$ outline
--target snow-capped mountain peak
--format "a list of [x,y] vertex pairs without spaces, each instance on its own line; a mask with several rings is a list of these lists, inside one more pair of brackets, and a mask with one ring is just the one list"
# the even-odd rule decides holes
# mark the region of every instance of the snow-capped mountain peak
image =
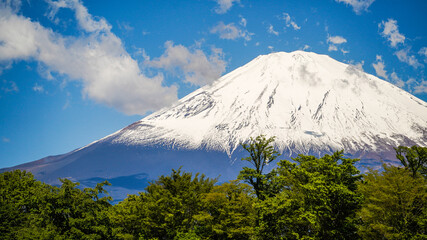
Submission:
[[101,140],[130,145],[152,146],[159,145],[177,149],[200,149],[225,151],[230,155],[238,147],[240,142],[261,134],[276,136],[276,145],[279,150],[288,153],[306,153],[329,152],[342,149],[349,153],[381,151],[406,143],[425,146],[427,142],[427,104],[421,100],[385,81],[366,73],[354,66],[339,62],[327,56],[303,51],[296,51],[290,53],[280,52],[259,56],[247,64],[227,74],[210,85],[201,88],[183,98],[171,107],[160,110]]

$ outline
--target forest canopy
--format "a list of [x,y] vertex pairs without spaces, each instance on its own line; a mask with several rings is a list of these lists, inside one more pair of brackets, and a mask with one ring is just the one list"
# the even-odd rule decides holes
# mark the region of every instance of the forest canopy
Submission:
[[[0,174],[0,239],[7,239],[427,239],[427,148],[417,146],[396,148],[396,157],[402,162],[401,166],[383,165],[382,171],[370,169],[363,174],[354,166],[358,159],[344,158],[342,150],[319,158],[312,156],[301,155],[291,160],[277,160],[279,154],[273,149],[274,139],[260,136],[241,146],[248,152],[248,157],[241,159],[250,163],[241,170],[238,179],[218,185],[217,179],[210,179],[199,173],[190,173],[178,169],[149,183],[144,192],[133,195],[114,205],[105,188],[110,183],[102,181],[93,188],[79,188],[79,184],[61,178],[62,186],[53,186],[37,181],[31,173],[17,170]],[[269,172],[265,172],[264,166],[274,161],[278,165]]]

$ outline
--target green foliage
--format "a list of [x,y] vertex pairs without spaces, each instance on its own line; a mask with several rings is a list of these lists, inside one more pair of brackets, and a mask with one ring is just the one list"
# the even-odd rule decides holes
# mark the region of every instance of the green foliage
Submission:
[[412,172],[412,176],[414,177],[419,173],[425,177],[427,177],[427,147],[420,147],[415,145],[411,147],[398,146],[400,147],[396,148],[395,147],[396,153],[396,158],[398,158],[404,167],[408,169]]
[[195,229],[197,222],[193,217],[201,212],[202,208],[202,196],[211,191],[216,181],[197,174],[193,178],[191,173],[181,172],[180,168],[179,170],[172,170],[171,176],[161,176],[157,181],[150,183],[145,192],[141,193],[139,197],[135,196],[131,196],[122,203],[118,204],[115,212],[116,216],[113,221],[119,226],[115,228],[115,234],[122,239],[131,239],[130,236],[139,237],[146,239],[154,238],[163,239],[173,239],[179,234],[182,236]]
[[61,179],[62,184],[60,188],[54,188],[51,193],[44,198],[44,208],[40,215],[40,220],[36,226],[40,228],[49,224],[59,232],[56,233],[67,239],[106,239],[110,238],[111,232],[111,227],[107,212],[110,206],[111,197],[99,197],[99,194],[106,194],[104,186],[109,184],[108,182],[98,183],[95,188],[86,188],[81,191],[78,187],[78,183],[74,183],[67,179]]
[[231,181],[214,187],[211,192],[205,194],[202,200],[203,204],[203,209],[199,214],[194,216],[194,218],[198,223],[197,231],[203,239],[248,239],[255,233],[255,219],[254,198],[250,195],[251,191],[250,186],[235,181]]
[[188,231],[190,232],[183,233],[179,232],[174,239],[175,240],[201,240],[201,238],[193,231]]
[[294,159],[295,163],[285,160],[279,162],[277,172],[277,182],[282,185],[282,191],[277,195],[259,203],[258,206],[260,214],[260,234],[265,239],[348,239],[357,239],[354,217],[356,212],[360,207],[362,197],[357,191],[357,182],[361,177],[354,163],[359,160],[343,158],[342,152],[336,152],[332,156],[326,155],[319,159],[312,156],[301,155]]
[[112,230],[113,236],[117,239],[138,239],[141,234],[142,228],[143,230],[142,222],[144,210],[144,205],[141,200],[141,196],[132,195],[128,195],[128,197],[121,202],[114,206],[109,213],[113,228]]
[[422,178],[413,178],[413,172],[406,169],[402,169],[397,167],[384,165],[384,172],[370,170],[364,177],[364,181],[359,184],[360,192],[366,197],[363,206],[358,215],[362,222],[359,227],[359,234],[365,239],[427,239],[427,182]]
[[40,181],[36,181],[31,173],[23,172],[17,170],[12,172],[8,172],[0,174],[1,199],[0,206],[1,219],[0,230],[0,235],[1,239],[110,239],[110,226],[107,211],[110,206],[109,197],[99,197],[99,194],[105,194],[104,185],[108,184],[107,182],[101,183],[94,188],[86,188],[83,191],[77,188],[77,184],[65,179],[61,180],[62,184],[60,188],[41,183]]
[[123,201],[114,206],[110,205],[111,199],[103,187],[110,184],[105,181],[92,188],[79,189],[78,184],[64,178],[60,187],[50,186],[34,179],[33,174],[18,170],[0,174],[0,239],[185,239],[191,240],[206,239],[391,239],[427,239],[427,205],[426,148],[414,146],[396,148],[397,157],[406,168],[384,166],[384,172],[371,170],[362,176],[354,165],[359,160],[343,158],[342,151],[319,158],[311,156],[300,155],[292,161],[282,160],[269,173],[265,173],[265,167],[279,156],[272,146],[274,139],[260,136],[241,146],[251,155],[243,160],[251,163],[253,168],[244,167],[237,180],[215,185],[217,179],[209,179],[202,175],[173,170],[169,176],[161,176],[138,195],[130,195]]
[[272,162],[279,156],[278,152],[274,150],[272,143],[274,142],[274,137],[268,138],[268,139],[263,135],[262,135],[255,138],[256,139],[251,138],[249,143],[242,143],[241,145],[250,155],[250,157],[243,158],[242,161],[247,161],[252,164],[254,168],[244,167],[242,171],[241,170],[239,174],[238,179],[243,180],[251,185],[254,189],[256,195],[259,199],[263,200],[270,193],[266,190],[271,188],[270,183],[271,179],[271,175],[263,173],[264,167],[268,164]]
[[33,215],[38,212],[40,197],[49,193],[51,187],[35,180],[32,174],[24,171],[17,170],[12,172],[7,172],[0,174],[0,239],[16,239],[23,234],[23,229],[29,228],[30,222]]

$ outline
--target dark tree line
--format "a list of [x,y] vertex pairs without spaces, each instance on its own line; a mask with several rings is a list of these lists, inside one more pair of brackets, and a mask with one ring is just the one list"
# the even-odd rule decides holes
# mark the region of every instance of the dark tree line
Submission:
[[345,158],[341,151],[318,158],[311,156],[300,155],[291,161],[281,160],[277,162],[277,167],[266,173],[264,167],[277,159],[279,155],[273,148],[274,139],[260,136],[242,145],[250,156],[241,160],[248,161],[251,165],[242,169],[237,180],[220,184],[214,179],[207,178],[203,175],[174,170],[167,176],[161,176],[138,195],[130,195],[120,203],[113,205],[104,188],[109,182],[100,183],[94,188],[79,189],[77,184],[63,178],[61,187],[50,186],[34,179],[31,173],[17,170],[0,174],[0,239],[427,239],[427,148],[417,146],[396,148],[396,155],[403,166],[384,165],[381,171],[371,169],[362,175],[355,165],[358,159]]

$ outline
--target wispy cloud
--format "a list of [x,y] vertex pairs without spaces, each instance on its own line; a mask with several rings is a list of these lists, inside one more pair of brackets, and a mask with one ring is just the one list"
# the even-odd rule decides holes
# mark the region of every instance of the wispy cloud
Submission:
[[397,72],[390,73],[390,77],[391,83],[395,85],[400,88],[404,89],[413,94],[416,94],[427,93],[427,83],[424,79],[418,80],[414,78],[410,77],[407,81],[402,80],[396,73]]
[[346,3],[344,4],[349,5],[353,8],[353,10],[356,14],[360,14],[364,11],[367,11],[370,6],[375,0],[336,0],[336,2]]
[[291,27],[295,30],[299,30],[301,27],[296,24],[296,22],[294,22],[291,18],[291,16],[287,13],[283,13],[283,20],[285,20],[286,27]]
[[[335,45],[340,45],[346,43],[347,41],[344,37],[340,36],[329,36],[329,34],[326,41],[329,43],[328,51],[338,51],[338,47]],[[347,51],[342,50],[343,54],[347,53]]]
[[152,60],[146,58],[145,64],[157,68],[162,68],[175,74],[184,76],[185,81],[194,85],[201,86],[208,84],[219,78],[226,68],[226,63],[223,57],[222,49],[216,48],[211,49],[212,53],[210,56],[206,56],[202,50],[196,48],[196,49],[191,50],[182,45],[174,45],[173,41],[169,41],[164,44],[166,49],[162,56],[159,57]]
[[33,91],[41,93],[45,92],[44,88],[43,86],[36,83],[33,87],[33,89],[32,87]]
[[254,34],[249,32],[245,29],[242,29],[237,26],[233,23],[232,23],[225,25],[222,21],[212,28],[210,32],[214,34],[218,34],[221,39],[225,39],[234,40],[239,38],[243,38],[246,42],[251,40],[251,35],[253,35]]
[[405,40],[405,36],[399,32],[398,28],[397,21],[393,19],[388,19],[387,22],[383,21],[379,24],[378,25],[378,26],[380,30],[382,29],[381,35],[385,38],[390,41],[390,45],[395,48],[399,43],[403,44]]
[[422,47],[418,52],[418,54],[424,57],[424,62],[427,63],[427,47]]
[[118,22],[118,27],[122,30],[123,30],[127,32],[129,32],[134,30],[134,27],[131,26],[130,23],[124,22]]
[[395,85],[401,88],[403,88],[405,85],[405,83],[401,78],[400,79],[394,71],[390,76],[392,81],[391,82]]
[[374,67],[377,76],[382,77],[387,80],[388,78],[387,73],[385,69],[385,65],[383,59],[382,61],[382,56],[378,55],[376,55],[376,62],[371,65]]
[[420,80],[422,81],[414,87],[413,93],[416,94],[427,93],[427,81],[423,80]]
[[275,31],[273,25],[270,24],[267,30],[268,32],[268,33],[278,36],[279,34],[279,32]]
[[19,89],[17,85],[14,81],[3,80],[2,83],[2,85],[1,90],[6,93],[17,92],[19,91]]
[[327,40],[329,42],[335,44],[342,44],[347,42],[347,40],[341,36],[329,36]]
[[395,53],[395,54],[400,61],[406,63],[411,66],[415,68],[422,67],[423,65],[419,63],[415,56],[409,54],[410,48],[404,48],[406,49],[402,49],[396,52]]
[[338,48],[334,45],[330,44],[328,48],[328,52],[329,50],[330,52],[333,51],[338,51]]
[[0,8],[0,42],[0,61],[6,62],[11,61],[33,59],[43,65],[50,71],[56,72],[61,75],[67,75],[69,79],[82,82],[83,94],[96,101],[115,108],[128,114],[140,114],[163,107],[177,100],[177,90],[176,86],[167,87],[162,85],[163,80],[162,76],[148,77],[141,72],[137,62],[125,50],[120,39],[110,31],[111,27],[104,18],[94,18],[78,0],[47,2],[51,5],[50,19],[56,18],[56,13],[65,7],[72,10],[82,32],[79,37],[69,37],[61,35],[42,25],[16,13],[8,6]]
[[230,10],[234,3],[238,3],[241,1],[239,0],[216,0],[216,1],[218,5],[215,9],[215,12],[219,14],[223,14]]
[[244,27],[246,27],[247,23],[247,19],[240,15],[239,16],[240,20],[239,24]]
[[10,139],[6,137],[3,136],[2,138],[2,142],[7,143],[11,142],[10,141]]

